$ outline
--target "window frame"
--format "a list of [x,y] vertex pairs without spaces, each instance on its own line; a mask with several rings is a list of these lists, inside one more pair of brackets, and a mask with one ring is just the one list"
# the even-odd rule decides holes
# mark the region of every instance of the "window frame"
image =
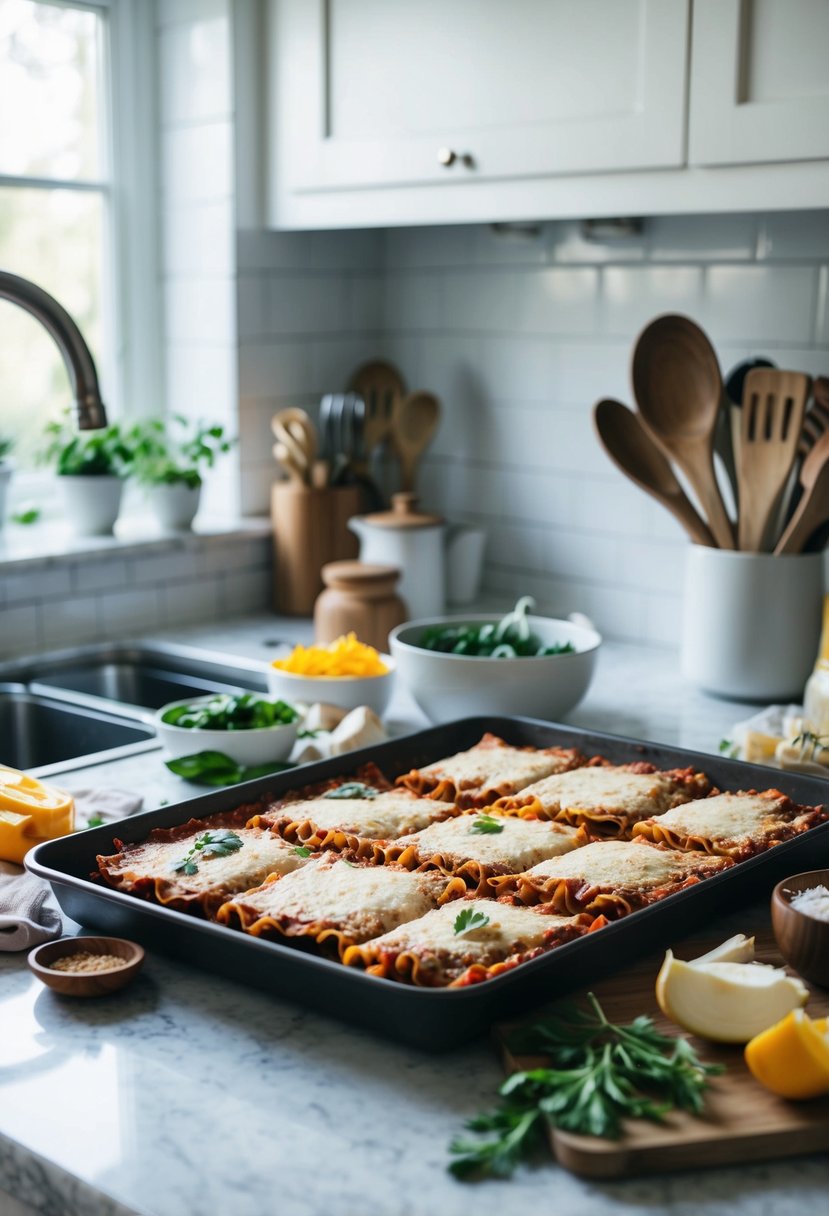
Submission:
[[[103,17],[103,42],[100,119],[101,170],[97,178],[73,180],[0,174],[0,186],[100,193],[103,205],[103,230],[101,304],[103,313],[103,347],[98,369],[109,419],[126,420],[164,411],[162,319],[159,303],[159,246],[155,5],[144,0],[37,0],[54,7],[91,11]],[[13,510],[25,499],[35,499],[47,516],[56,496],[51,472],[19,469],[10,485]]]

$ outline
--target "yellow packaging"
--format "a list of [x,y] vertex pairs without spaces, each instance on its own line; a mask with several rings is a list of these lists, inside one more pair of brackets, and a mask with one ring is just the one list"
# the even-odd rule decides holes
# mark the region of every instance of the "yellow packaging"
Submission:
[[74,802],[70,794],[42,782],[16,769],[0,764],[0,859],[20,864],[30,848],[44,840],[62,836],[74,831]]

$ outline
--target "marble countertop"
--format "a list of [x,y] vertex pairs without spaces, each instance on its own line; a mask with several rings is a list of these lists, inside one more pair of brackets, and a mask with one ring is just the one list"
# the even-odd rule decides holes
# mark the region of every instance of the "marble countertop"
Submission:
[[[460,1216],[526,1209],[569,1211],[574,1216],[643,1216],[654,1211],[690,1216],[704,1206],[708,1216],[791,1216],[825,1204],[829,1165],[825,1158],[809,1158],[602,1184],[583,1181],[548,1163],[522,1168],[510,1183],[461,1184],[448,1175],[446,1146],[470,1114],[491,1105],[501,1074],[495,1054],[484,1039],[442,1056],[426,1056],[150,952],[139,980],[119,995],[88,1002],[58,998],[32,978],[21,955],[0,955],[0,1214],[36,1211],[46,1216],[283,1216]],[[735,722],[750,715],[752,707],[711,699],[683,685],[674,652],[606,642],[591,691],[570,719],[574,724],[713,752]],[[201,627],[155,636],[255,658],[271,658],[274,639],[307,640],[309,625],[262,616],[235,622],[222,629]],[[92,785],[141,789],[148,805],[181,799],[185,785],[166,771],[156,752],[67,774],[61,784],[74,789]],[[388,717],[393,731],[426,724],[404,693],[397,692]],[[722,923],[723,934],[750,927],[743,912]],[[3,1191],[18,1201],[5,1208]]]

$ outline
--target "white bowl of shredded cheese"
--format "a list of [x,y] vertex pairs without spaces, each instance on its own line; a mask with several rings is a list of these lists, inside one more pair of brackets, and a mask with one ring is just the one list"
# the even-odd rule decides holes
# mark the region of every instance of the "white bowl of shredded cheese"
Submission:
[[271,695],[295,704],[327,703],[349,710],[365,705],[381,717],[388,706],[393,687],[396,665],[394,658],[361,643],[352,634],[338,639],[327,646],[295,647],[290,654],[271,663],[267,671],[268,688]]

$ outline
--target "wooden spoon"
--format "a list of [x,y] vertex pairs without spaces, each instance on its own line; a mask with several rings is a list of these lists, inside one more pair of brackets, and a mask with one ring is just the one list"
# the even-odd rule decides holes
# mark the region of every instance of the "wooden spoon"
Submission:
[[440,402],[433,394],[423,391],[417,391],[397,400],[391,423],[391,440],[401,465],[401,488],[405,493],[415,490],[415,473],[417,464],[423,452],[431,441],[440,421]]
[[654,320],[640,334],[634,350],[632,365],[633,388],[641,416],[647,428],[667,454],[671,456],[685,473],[698,496],[717,544],[723,549],[734,549],[734,528],[726,512],[716,479],[713,462],[714,435],[723,395],[721,374],[715,352],[703,331],[686,317],[668,314]]
[[803,373],[761,368],[751,370],[746,377],[743,395],[739,452],[737,465],[740,509],[738,529],[740,550],[752,552],[765,551],[764,541],[772,515],[787,483],[797,451],[812,380]]
[[644,428],[638,416],[621,402],[611,399],[603,399],[594,406],[594,425],[601,443],[618,468],[642,489],[666,507],[675,517],[695,543],[710,547],[717,547],[711,532],[700,517],[682,488],[669,463]]
[[348,388],[363,398],[366,407],[362,425],[362,442],[366,458],[370,457],[373,450],[388,437],[396,401],[405,395],[405,383],[399,371],[392,364],[377,360],[361,365],[352,376]]
[[829,378],[822,376],[816,378],[813,384],[813,405],[806,414],[803,421],[803,427],[798,450],[800,456],[805,457],[823,433],[829,429]]
[[818,440],[805,459],[800,474],[800,482],[804,489],[804,493],[787,527],[774,549],[776,555],[802,553],[810,537],[829,517],[829,432],[825,432]]

